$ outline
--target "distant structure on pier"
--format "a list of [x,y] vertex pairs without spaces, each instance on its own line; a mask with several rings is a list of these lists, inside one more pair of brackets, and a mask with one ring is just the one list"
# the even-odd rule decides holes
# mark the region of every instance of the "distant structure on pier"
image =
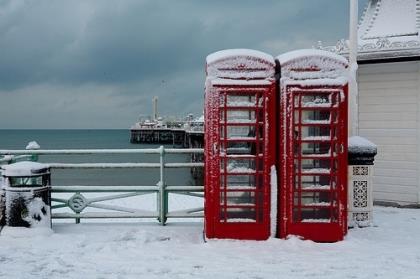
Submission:
[[153,144],[173,144],[171,145],[187,148],[201,148],[204,144],[204,133],[203,129],[204,125],[204,118],[203,116],[196,118],[191,114],[181,120],[178,119],[174,120],[165,119],[164,117],[159,117],[158,112],[158,97],[154,96],[152,100],[152,106],[153,113],[151,119],[141,119],[130,128],[130,143]]

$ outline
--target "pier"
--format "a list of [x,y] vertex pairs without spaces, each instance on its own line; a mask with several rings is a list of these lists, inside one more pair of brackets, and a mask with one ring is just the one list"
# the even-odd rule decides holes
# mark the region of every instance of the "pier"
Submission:
[[132,128],[130,131],[130,143],[157,144],[170,144],[174,146],[186,148],[199,148],[203,147],[204,143],[204,133],[201,131],[191,131],[182,129],[162,128]]

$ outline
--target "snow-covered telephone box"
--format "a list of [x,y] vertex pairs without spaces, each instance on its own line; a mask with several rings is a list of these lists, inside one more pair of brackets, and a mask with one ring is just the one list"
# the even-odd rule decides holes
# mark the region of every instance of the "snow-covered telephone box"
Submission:
[[346,69],[348,65],[345,58],[328,52],[317,50],[298,50],[281,55],[277,58],[281,67],[280,92],[280,132],[278,140],[279,144],[280,193],[278,222],[279,236],[298,235],[308,239],[320,242],[332,242],[342,240],[347,231],[347,96],[348,90]]
[[270,234],[270,167],[275,164],[275,147],[276,127],[275,106],[276,102],[275,67],[275,62],[272,56],[257,51],[241,49],[236,49],[216,52],[208,56],[206,68],[207,74],[205,93],[205,165],[206,169],[205,184],[205,232],[207,237],[212,238],[254,239],[259,240],[267,239]]

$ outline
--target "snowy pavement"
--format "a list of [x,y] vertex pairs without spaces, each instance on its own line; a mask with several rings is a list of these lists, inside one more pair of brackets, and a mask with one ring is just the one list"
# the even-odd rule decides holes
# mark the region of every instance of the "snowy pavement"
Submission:
[[54,224],[53,231],[37,230],[38,236],[29,236],[33,231],[26,229],[5,228],[0,234],[0,278],[191,278],[376,278],[420,278],[420,210],[375,207],[375,227],[350,230],[344,242],[329,244],[322,244],[300,240],[295,237],[285,240],[275,239],[259,242],[251,241],[211,240],[204,244],[202,236],[203,227],[201,222],[189,223],[169,223],[165,228],[155,223],[116,223]]

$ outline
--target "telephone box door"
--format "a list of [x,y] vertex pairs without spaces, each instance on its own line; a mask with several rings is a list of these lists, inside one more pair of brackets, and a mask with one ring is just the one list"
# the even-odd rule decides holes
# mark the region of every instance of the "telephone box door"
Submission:
[[[275,129],[275,121],[269,119],[269,114],[274,115],[273,105],[275,105],[275,85],[274,80],[239,80],[218,78],[208,79],[206,86],[206,110],[205,114],[206,146],[205,154],[206,162],[205,226],[206,236],[210,238],[252,239],[259,240],[267,239],[270,234],[270,167],[274,164],[275,152],[269,152],[274,145]],[[239,72],[250,73],[242,67]],[[229,65],[225,60],[223,64],[225,68]],[[267,65],[274,68],[274,63]],[[243,65],[247,66],[245,58]],[[269,125],[273,125],[271,131]]]
[[344,92],[348,88],[326,88],[317,90],[297,87],[287,87],[287,95],[288,105],[291,109],[291,116],[288,120],[288,145],[287,154],[290,159],[287,165],[289,177],[289,181],[285,190],[289,202],[288,215],[287,234],[299,235],[312,240],[323,242],[337,241],[342,239],[347,226],[346,219],[346,200],[347,164],[347,104]]
[[348,88],[345,76],[347,64],[345,59],[337,55],[316,50],[306,50],[289,53],[279,59],[282,67],[281,92],[281,119],[280,138],[284,139],[280,147],[279,155],[281,168],[281,194],[279,226],[281,238],[290,235],[297,235],[317,242],[333,242],[342,240],[347,231],[347,98]]

